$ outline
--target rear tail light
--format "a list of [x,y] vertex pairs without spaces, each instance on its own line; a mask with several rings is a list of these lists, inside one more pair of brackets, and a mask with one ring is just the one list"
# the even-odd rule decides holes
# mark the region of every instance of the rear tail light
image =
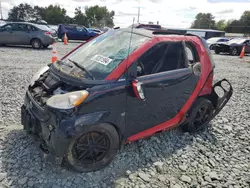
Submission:
[[52,33],[50,32],[45,32],[45,35],[52,35]]

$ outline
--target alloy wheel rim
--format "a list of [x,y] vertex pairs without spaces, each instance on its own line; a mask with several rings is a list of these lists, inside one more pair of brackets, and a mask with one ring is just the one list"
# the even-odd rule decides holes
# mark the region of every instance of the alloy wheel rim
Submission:
[[74,146],[74,154],[77,160],[84,164],[92,164],[97,162],[103,159],[106,155],[109,149],[110,145],[110,143],[108,137],[104,133],[96,132],[90,132],[86,134],[85,134],[79,138],[75,145]]
[[232,52],[234,56],[235,55],[237,54],[237,50],[235,49],[234,48]]
[[38,42],[34,42],[34,46],[37,48],[39,48],[39,43]]

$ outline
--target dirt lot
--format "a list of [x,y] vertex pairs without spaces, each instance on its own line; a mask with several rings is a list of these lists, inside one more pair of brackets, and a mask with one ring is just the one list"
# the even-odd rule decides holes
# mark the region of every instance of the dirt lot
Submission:
[[[225,55],[214,55],[216,67],[215,74],[215,81],[224,78],[229,79],[234,89],[234,94],[230,101],[220,114],[213,120],[209,129],[204,132],[195,135],[183,134],[178,128],[144,140],[123,146],[113,163],[108,167],[100,171],[93,173],[79,174],[68,171],[64,168],[46,163],[39,154],[38,149],[24,132],[20,123],[20,107],[23,101],[25,91],[33,74],[41,67],[50,62],[51,54],[51,49],[43,50],[34,50],[30,48],[12,47],[0,47],[0,103],[0,187],[44,187],[48,188],[73,187],[85,188],[92,187],[132,187],[136,188],[167,187],[175,188],[188,187],[230,187],[235,188],[244,187],[250,187],[250,115],[249,111],[250,91],[250,62],[250,55],[241,60],[237,57]],[[70,43],[67,47],[58,42],[57,49],[60,58],[80,43]]]

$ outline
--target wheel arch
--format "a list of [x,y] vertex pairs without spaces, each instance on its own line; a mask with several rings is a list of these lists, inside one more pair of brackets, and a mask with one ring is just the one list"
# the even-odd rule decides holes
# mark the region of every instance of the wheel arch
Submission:
[[116,130],[118,134],[119,138],[119,143],[121,147],[122,142],[124,141],[124,137],[121,130],[118,125],[115,124],[110,122],[102,122],[108,124],[114,127]]
[[31,37],[30,44],[32,44],[32,41],[35,40],[39,40],[43,46],[42,40],[37,37],[33,37],[32,39]]
[[215,99],[210,95],[205,95],[197,97],[196,101],[198,98],[204,98],[210,101],[215,109],[216,105],[217,107],[217,100]]

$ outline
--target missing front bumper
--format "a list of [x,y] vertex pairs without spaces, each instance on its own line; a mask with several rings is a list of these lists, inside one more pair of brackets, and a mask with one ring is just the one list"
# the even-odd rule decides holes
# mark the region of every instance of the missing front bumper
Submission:
[[51,117],[48,121],[44,122],[39,119],[35,113],[37,111],[33,111],[30,107],[30,101],[27,97],[26,99],[26,103],[21,107],[21,122],[23,126],[23,128],[27,133],[29,135],[33,137],[34,143],[39,149],[42,155],[46,161],[54,164],[58,164],[58,165],[62,164],[63,157],[70,141],[62,132],[55,128],[55,129],[51,130],[50,127],[51,125],[55,125],[55,127],[59,127],[53,119],[56,119],[51,116]]

